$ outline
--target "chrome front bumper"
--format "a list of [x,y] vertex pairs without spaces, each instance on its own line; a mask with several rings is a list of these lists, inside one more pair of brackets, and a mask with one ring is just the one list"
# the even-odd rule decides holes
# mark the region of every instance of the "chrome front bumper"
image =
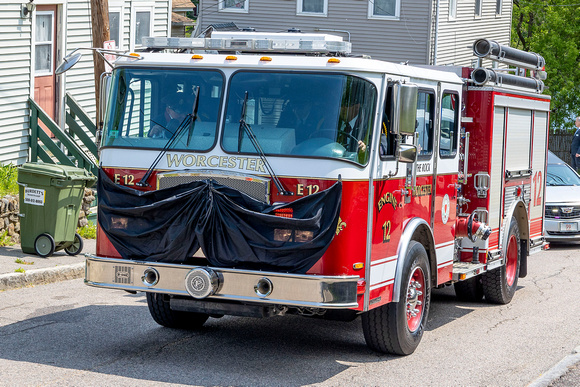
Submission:
[[[217,275],[219,280],[214,293],[206,298],[265,304],[335,309],[354,308],[358,307],[357,296],[357,286],[358,276],[331,276],[309,275],[217,268],[209,268],[197,266],[98,257],[86,254],[86,264],[85,283],[91,286],[136,291],[160,293],[192,297],[192,293],[187,291],[186,278],[193,270],[208,269]],[[266,281],[271,284],[271,290],[266,297],[259,286]],[[156,273],[157,281],[148,280],[147,273]]]

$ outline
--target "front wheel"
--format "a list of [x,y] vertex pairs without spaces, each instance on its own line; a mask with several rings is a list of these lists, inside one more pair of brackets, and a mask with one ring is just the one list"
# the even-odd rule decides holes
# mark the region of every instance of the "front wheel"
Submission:
[[517,282],[519,274],[521,258],[521,254],[520,233],[516,218],[513,216],[510,222],[505,258],[505,264],[501,267],[482,274],[482,282],[485,299],[489,302],[499,304],[506,304],[510,302],[514,295],[517,287]]
[[51,235],[47,233],[42,234],[38,235],[34,242],[34,246],[36,254],[44,258],[51,256],[55,251],[56,245],[54,239]]
[[366,312],[362,316],[363,331],[367,345],[375,351],[400,355],[408,355],[414,352],[421,340],[426,325],[430,302],[430,274],[428,257],[423,245],[412,240],[403,264],[402,279],[402,285],[399,299]]
[[150,313],[153,318],[158,324],[169,328],[182,329],[200,329],[210,316],[208,314],[191,312],[174,311],[170,307],[170,300],[168,295],[155,293],[146,293],[147,302]]

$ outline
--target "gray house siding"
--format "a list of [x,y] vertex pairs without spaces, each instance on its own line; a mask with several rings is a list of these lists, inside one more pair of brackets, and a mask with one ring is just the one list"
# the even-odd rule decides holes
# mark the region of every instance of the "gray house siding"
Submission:
[[501,15],[496,15],[496,0],[482,0],[482,14],[480,18],[475,17],[475,0],[457,0],[457,18],[449,21],[449,0],[441,2],[439,25],[437,65],[471,66],[476,58],[472,53],[472,47],[474,40],[481,38],[487,38],[498,41],[499,44],[510,45],[512,0],[503,0]]
[[29,20],[25,20],[20,17],[20,2],[11,4],[0,4],[0,137],[0,164],[14,163],[20,164],[27,160],[28,148],[28,132],[29,126],[27,101],[30,94],[31,52],[31,24]]
[[[401,2],[400,20],[380,20],[368,18],[368,1],[338,1],[328,0],[328,10],[327,17],[297,15],[296,1],[287,1],[249,0],[249,13],[218,11],[218,0],[201,0],[198,22],[201,30],[214,23],[234,22],[241,27],[253,27],[258,31],[267,31],[274,32],[285,31],[289,28],[298,28],[303,32],[314,32],[318,29],[332,29],[349,31],[354,55],[367,54],[374,58],[399,62],[407,61],[414,64],[425,64],[428,59],[430,16],[430,7],[428,2],[414,0]],[[320,31],[340,35],[347,41],[348,33]]]
[[[353,0],[328,0],[328,11],[326,17],[296,15],[297,0],[284,0],[273,2],[265,0],[249,0],[249,13],[218,11],[218,0],[201,0],[199,21],[201,30],[214,23],[234,22],[241,27],[253,27],[260,31],[284,31],[290,27],[296,27],[305,32],[314,32],[318,29],[349,30],[353,47],[353,54],[368,54],[374,58],[396,62],[409,61],[410,64],[471,65],[474,60],[471,47],[476,38],[490,38],[508,46],[510,41],[512,0],[503,0],[501,15],[496,15],[496,0],[482,0],[482,15],[475,18],[475,0],[457,0],[457,12],[455,20],[449,20],[449,0],[422,1],[418,0],[401,0],[399,20],[380,20],[368,18],[368,2]],[[436,13],[439,3],[439,23],[437,32]],[[328,32],[341,35],[346,38],[347,33]],[[439,42],[435,48],[435,41]]]

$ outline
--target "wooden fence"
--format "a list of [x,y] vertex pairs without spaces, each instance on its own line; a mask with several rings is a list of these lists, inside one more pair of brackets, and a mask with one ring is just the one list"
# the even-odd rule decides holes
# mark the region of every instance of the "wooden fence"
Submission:
[[571,156],[570,151],[571,143],[575,132],[558,131],[555,133],[551,132],[549,135],[549,141],[548,146],[549,150],[553,152],[557,156],[569,164],[571,163]]

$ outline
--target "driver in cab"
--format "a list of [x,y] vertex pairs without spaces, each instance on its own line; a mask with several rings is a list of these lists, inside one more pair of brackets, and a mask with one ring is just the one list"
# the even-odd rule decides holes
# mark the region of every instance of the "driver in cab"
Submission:
[[157,121],[151,121],[154,125],[148,134],[148,137],[167,139],[171,137],[184,120],[189,113],[188,108],[191,110],[191,104],[186,103],[183,92],[178,92],[170,96],[165,101],[166,105],[163,117]]
[[338,142],[342,144],[348,152],[353,152],[364,153],[368,148],[361,138],[364,134],[364,124],[365,120],[359,95],[355,94],[352,95],[344,101],[341,107],[338,125]]

